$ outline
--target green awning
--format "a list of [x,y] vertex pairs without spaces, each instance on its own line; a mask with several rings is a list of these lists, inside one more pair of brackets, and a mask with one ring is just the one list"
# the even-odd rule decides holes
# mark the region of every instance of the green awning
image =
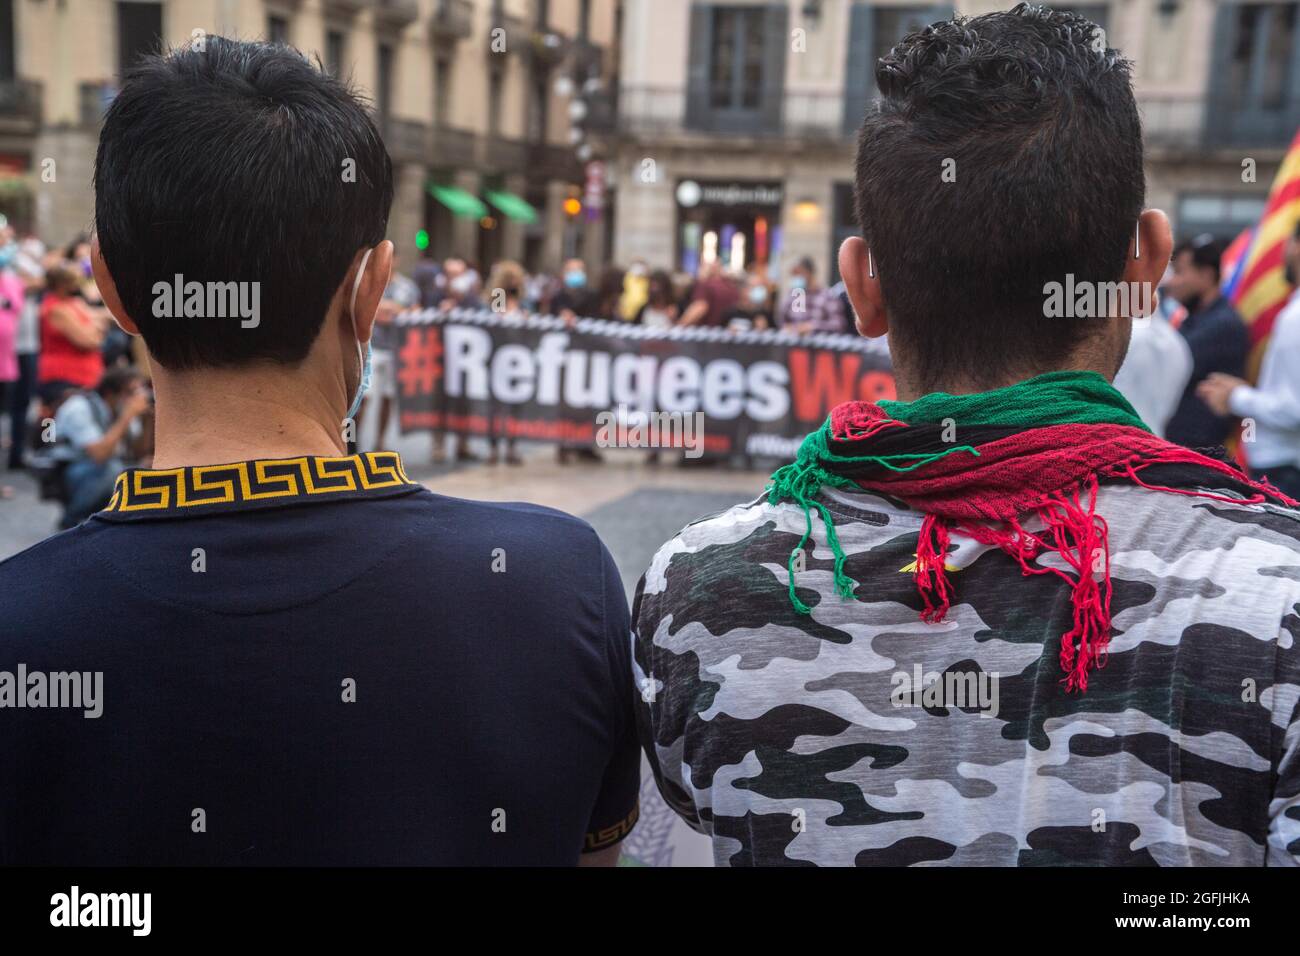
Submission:
[[430,183],[428,187],[429,192],[455,215],[476,220],[488,215],[488,207],[471,193],[455,187],[435,184]]
[[486,190],[485,195],[489,202],[510,219],[528,225],[535,223],[539,217],[536,209],[524,199],[507,191]]

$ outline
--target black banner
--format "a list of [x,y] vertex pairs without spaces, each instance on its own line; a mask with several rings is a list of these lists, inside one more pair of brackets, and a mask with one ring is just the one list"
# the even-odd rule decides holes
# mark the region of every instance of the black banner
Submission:
[[569,325],[557,317],[454,310],[446,314],[427,312],[399,316],[400,342],[396,355],[400,429],[552,442],[573,446],[685,447],[717,456],[792,457],[801,438],[822,423],[832,406],[848,400],[894,398],[894,383],[887,349],[881,343],[844,335],[809,335],[702,328],[651,329],[626,323],[583,319]]

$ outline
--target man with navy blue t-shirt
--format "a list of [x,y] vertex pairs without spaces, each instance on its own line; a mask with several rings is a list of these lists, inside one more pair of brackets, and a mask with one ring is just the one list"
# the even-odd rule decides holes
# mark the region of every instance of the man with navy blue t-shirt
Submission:
[[586,523],[551,509],[445,499],[409,480],[396,453],[345,454],[343,426],[363,389],[369,338],[391,267],[392,245],[384,239],[392,196],[392,165],[373,122],[350,92],[288,48],[207,38],[204,48],[146,60],[129,74],[105,119],[97,155],[95,277],[118,323],[149,348],[156,399],[156,440],[153,466],[122,473],[107,508],[0,566],[0,864],[610,864],[636,820],[639,764],[632,705],[628,610],[617,569]]

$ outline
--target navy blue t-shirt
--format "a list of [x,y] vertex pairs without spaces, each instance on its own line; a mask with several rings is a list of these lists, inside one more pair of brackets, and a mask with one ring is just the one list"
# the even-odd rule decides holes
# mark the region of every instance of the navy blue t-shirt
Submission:
[[108,509],[0,565],[0,864],[566,864],[621,840],[636,822],[639,764],[632,706],[629,611],[616,567],[591,526],[567,514],[527,504],[495,504],[444,498],[406,479],[396,454],[375,453],[347,458],[309,458],[123,474]]

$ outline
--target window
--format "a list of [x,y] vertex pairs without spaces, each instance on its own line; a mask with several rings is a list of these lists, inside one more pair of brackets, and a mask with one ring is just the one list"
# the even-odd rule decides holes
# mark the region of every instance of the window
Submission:
[[448,121],[452,77],[451,60],[446,54],[435,57],[434,68],[434,113],[435,123],[439,125],[446,125]]
[[381,119],[386,119],[390,116],[391,105],[393,65],[394,55],[392,46],[386,42],[378,44],[376,95],[376,108]]
[[162,3],[117,2],[118,39],[118,65],[120,73],[131,67],[143,55],[159,52],[161,48],[162,24]]
[[580,0],[578,28],[578,37],[582,40],[587,40],[590,34],[591,6],[591,0]]
[[709,106],[715,109],[758,110],[763,74],[764,8],[721,6],[712,10],[714,44],[709,83]]
[[1300,63],[1297,59],[1299,3],[1223,3],[1217,10],[1215,60],[1210,76],[1211,90],[1205,135],[1209,145],[1286,145],[1300,122]]
[[0,81],[12,81],[15,77],[15,49],[14,45],[15,29],[15,18],[13,0],[0,0]]
[[1186,193],[1179,196],[1175,226],[1176,240],[1180,241],[1204,233],[1210,233],[1220,238],[1231,239],[1243,230],[1256,224],[1262,217],[1267,201],[1267,196],[1229,196],[1209,194]]
[[326,34],[326,42],[325,63],[327,71],[336,78],[341,78],[344,74],[345,44],[344,34],[340,30],[329,29]]
[[782,4],[695,3],[691,9],[686,124],[690,128],[725,134],[760,135],[780,132],[784,107],[784,79],[789,40],[789,6]]
[[268,17],[267,28],[267,38],[271,43],[285,44],[289,44],[289,24],[287,19],[281,16],[272,15]]
[[528,139],[533,142],[541,143],[546,141],[549,123],[550,87],[548,74],[543,70],[538,70],[533,75],[528,127]]
[[501,117],[504,81],[503,69],[494,67],[489,69],[488,111],[488,119],[489,133],[494,136],[499,133]]

